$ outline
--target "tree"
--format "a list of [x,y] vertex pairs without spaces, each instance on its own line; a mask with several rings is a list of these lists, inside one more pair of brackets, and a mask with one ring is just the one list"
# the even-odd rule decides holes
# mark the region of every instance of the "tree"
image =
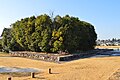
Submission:
[[50,47],[49,42],[51,38],[52,32],[52,21],[48,15],[44,14],[45,15],[41,15],[37,17],[35,22],[36,32],[40,33],[38,34],[40,35],[37,35],[41,37],[37,39],[39,41],[38,44],[40,50],[44,52],[49,52],[50,51]]
[[2,51],[2,39],[0,39],[0,51]]
[[[4,42],[5,40],[4,45],[6,45],[8,49],[13,50],[23,50],[32,51],[36,51],[41,52],[39,51],[46,52],[52,52],[63,51],[67,51],[71,53],[80,50],[78,51],[89,50],[94,49],[94,47],[96,44],[97,35],[95,31],[94,26],[89,23],[88,23],[84,21],[80,21],[79,18],[75,17],[72,17],[68,15],[62,17],[58,15],[54,18],[50,19],[52,18],[46,14],[35,17],[36,16],[34,16],[22,19],[19,21],[17,21],[13,24],[12,25],[10,32],[10,39],[7,34],[4,34],[3,38]],[[13,46],[14,44],[14,47],[9,47],[12,46]],[[17,48],[19,49],[16,49]]]

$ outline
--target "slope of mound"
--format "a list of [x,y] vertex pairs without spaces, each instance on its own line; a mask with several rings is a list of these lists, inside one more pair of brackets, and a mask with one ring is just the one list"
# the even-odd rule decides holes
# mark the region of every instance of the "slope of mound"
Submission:
[[120,69],[119,69],[111,76],[110,77],[108,80],[120,80]]

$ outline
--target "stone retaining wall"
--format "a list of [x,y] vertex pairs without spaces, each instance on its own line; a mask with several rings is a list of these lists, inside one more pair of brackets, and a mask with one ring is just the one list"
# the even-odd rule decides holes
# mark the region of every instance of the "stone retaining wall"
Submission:
[[50,61],[56,62],[61,61],[68,61],[77,59],[82,58],[88,57],[98,54],[108,51],[112,51],[108,49],[102,49],[104,50],[100,49],[95,49],[97,50],[92,50],[85,53],[81,53],[83,52],[76,54],[66,54],[67,53],[63,52],[65,54],[52,53],[39,53],[35,52],[21,51],[10,52],[9,54],[12,56],[21,57],[29,58],[41,60]]
[[9,54],[12,56],[18,57],[22,57],[36,59],[40,60],[53,61],[58,61],[58,56],[56,55],[45,54],[44,52],[44,54],[31,52],[10,52]]
[[90,53],[86,53],[74,54],[66,54],[68,55],[59,54],[55,53],[57,54],[47,53],[49,54],[45,53],[42,53],[32,52],[20,51],[22,52],[17,51],[16,52],[12,52],[8,53],[12,56],[19,57],[29,58],[41,60],[50,61],[56,62],[61,61],[68,61],[80,58],[82,58],[89,54]]

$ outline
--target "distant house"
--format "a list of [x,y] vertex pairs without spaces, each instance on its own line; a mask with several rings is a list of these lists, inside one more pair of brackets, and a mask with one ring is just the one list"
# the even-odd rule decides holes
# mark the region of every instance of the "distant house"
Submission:
[[104,44],[99,44],[102,46],[107,46],[107,44],[103,43]]
[[119,46],[120,44],[119,42],[115,42],[114,44],[115,46]]
[[110,40],[111,39],[107,40],[97,40],[96,42],[98,46],[120,46],[120,39],[114,39]]

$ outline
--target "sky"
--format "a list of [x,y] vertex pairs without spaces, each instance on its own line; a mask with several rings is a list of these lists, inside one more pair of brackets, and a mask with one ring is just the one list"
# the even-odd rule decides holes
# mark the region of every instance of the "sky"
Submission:
[[120,0],[0,0],[0,35],[5,27],[7,28],[11,26],[10,25],[18,20],[23,19],[21,18],[29,17],[34,15],[37,16],[43,14],[48,14],[48,15],[53,12],[55,14],[53,15],[58,15],[63,16],[67,14],[68,14],[71,16],[78,17],[81,21],[85,21],[90,23],[93,25],[94,25],[97,35],[98,39],[107,39],[116,38],[120,38]]

